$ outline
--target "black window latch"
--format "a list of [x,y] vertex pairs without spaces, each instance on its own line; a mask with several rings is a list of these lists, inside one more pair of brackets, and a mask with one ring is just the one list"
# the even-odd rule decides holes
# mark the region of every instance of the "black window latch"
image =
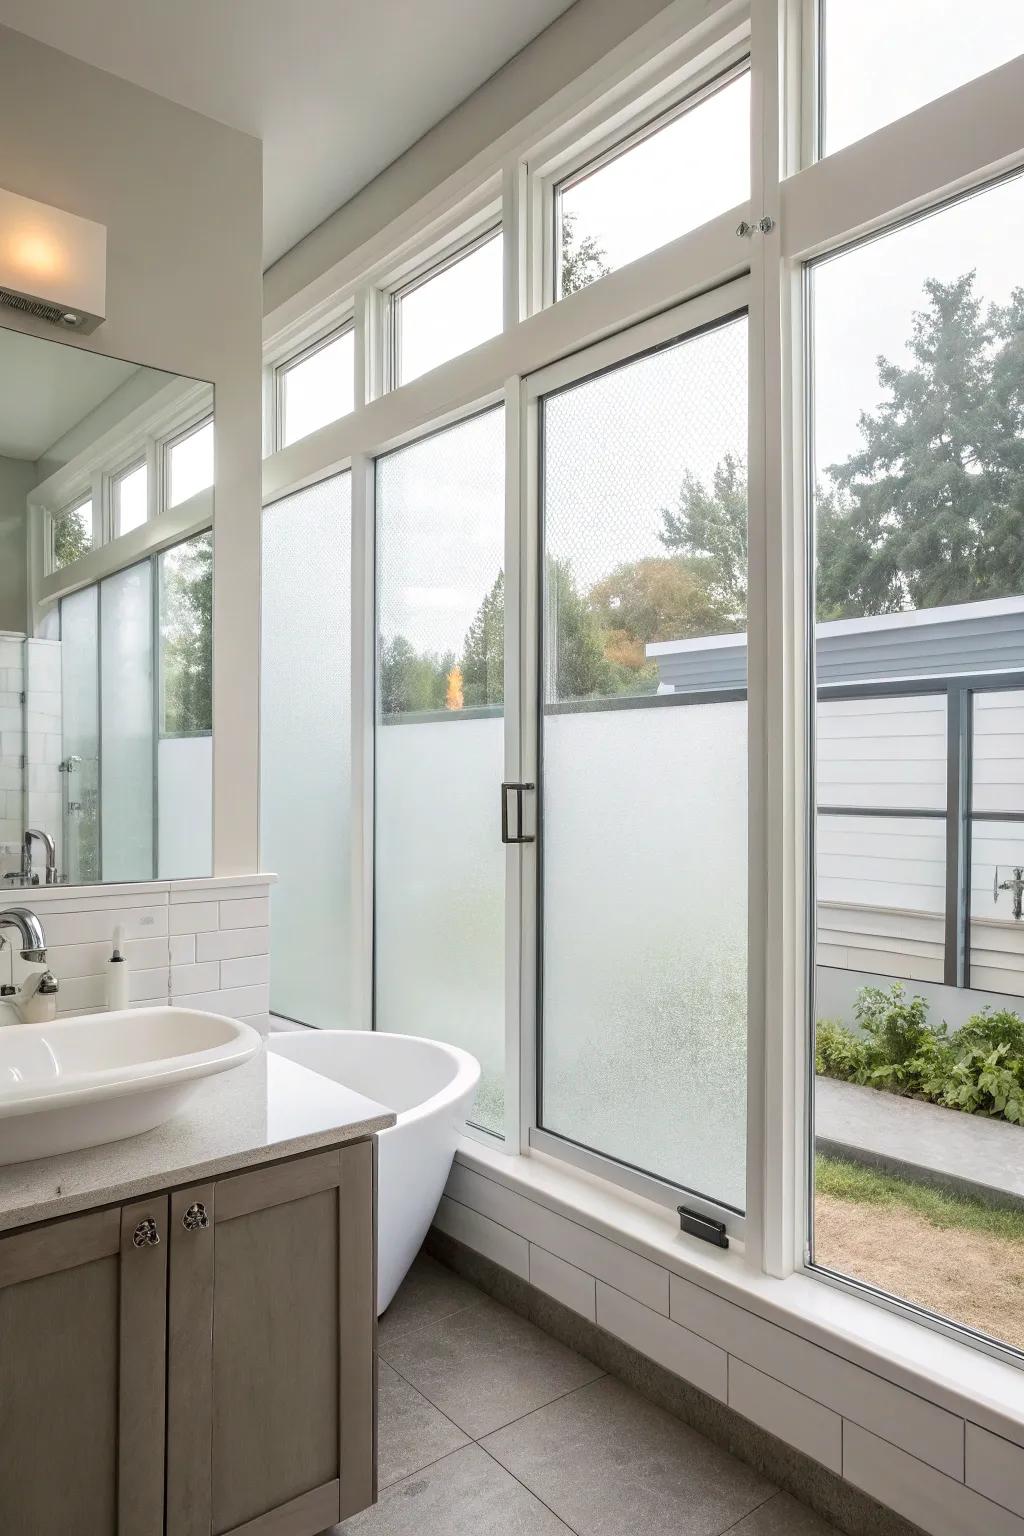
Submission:
[[682,1231],[725,1249],[729,1248],[729,1243],[725,1223],[711,1218],[684,1206],[677,1207]]

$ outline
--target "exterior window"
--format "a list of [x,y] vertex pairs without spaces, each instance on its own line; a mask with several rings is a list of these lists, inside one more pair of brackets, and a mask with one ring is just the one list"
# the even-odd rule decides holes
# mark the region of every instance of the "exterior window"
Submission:
[[173,508],[214,484],[214,424],[212,419],[169,444],[166,451],[167,477],[168,481],[167,506]]
[[747,68],[690,99],[564,179],[555,189],[555,295],[561,299],[743,202],[749,197],[750,76]]
[[350,326],[333,336],[317,343],[277,370],[280,446],[285,447],[351,412],[354,405],[354,329]]
[[[274,1012],[304,1024],[321,1027],[353,1027],[350,955],[352,871],[351,794],[351,472],[344,472],[268,505],[263,512],[261,628],[261,864],[280,873],[273,895],[271,1001]],[[297,806],[317,829],[315,838],[295,837],[295,819]],[[308,963],[311,950],[319,957],[316,966]]]
[[88,497],[53,518],[53,570],[61,569],[71,564],[92,548],[93,510],[92,498]]
[[496,834],[496,803],[504,759],[504,412],[500,406],[380,458],[376,466],[378,638],[377,642],[375,1019],[377,1028],[438,1038],[466,1048],[481,1061],[484,1075],[470,1121],[500,1136],[504,1126],[505,954],[505,852]]
[[908,0],[821,0],[822,153],[832,153],[1024,52],[1024,7],[1012,0]]
[[212,640],[213,534],[209,531],[175,546],[159,555],[160,581],[160,723],[161,735],[188,735],[212,731]]
[[149,518],[148,485],[148,466],[143,461],[117,477],[113,484],[113,504],[115,524],[115,538],[143,525]]
[[1024,1159],[1024,641],[1024,321],[1017,254],[1024,231],[1024,178],[997,185],[821,262],[812,269],[814,494],[816,523],[817,765],[814,1264],[1023,1350],[1019,1292],[1024,1283],[1024,1225],[1020,1213]]
[[391,300],[393,384],[404,384],[499,333],[503,324],[503,249],[501,229],[481,238],[393,294]]
[[541,397],[541,497],[544,529],[540,792],[544,833],[540,889],[542,1008],[539,1126],[545,1131],[742,1214],[745,1204],[747,861],[746,825],[747,321],[741,316]]

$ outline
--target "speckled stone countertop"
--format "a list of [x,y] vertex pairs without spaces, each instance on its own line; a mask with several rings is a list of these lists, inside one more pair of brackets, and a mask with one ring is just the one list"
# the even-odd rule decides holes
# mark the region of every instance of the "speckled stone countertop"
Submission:
[[122,1201],[319,1148],[342,1145],[395,1124],[395,1115],[383,1106],[284,1057],[263,1052],[243,1066],[204,1081],[183,1112],[151,1132],[72,1153],[0,1167],[0,1231],[99,1206]]

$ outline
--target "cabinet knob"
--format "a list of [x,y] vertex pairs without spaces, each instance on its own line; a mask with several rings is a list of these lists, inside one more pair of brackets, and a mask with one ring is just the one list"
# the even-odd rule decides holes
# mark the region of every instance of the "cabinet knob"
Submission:
[[190,1205],[183,1214],[182,1223],[185,1229],[189,1231],[205,1230],[209,1227],[210,1221],[205,1205],[199,1201]]
[[132,1240],[135,1247],[155,1246],[161,1242],[155,1218],[145,1217],[137,1226],[134,1231]]

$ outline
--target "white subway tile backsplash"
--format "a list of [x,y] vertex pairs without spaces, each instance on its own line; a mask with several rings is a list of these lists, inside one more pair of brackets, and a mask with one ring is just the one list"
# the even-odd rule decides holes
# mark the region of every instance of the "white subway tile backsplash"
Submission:
[[[135,971],[129,974],[129,1000],[133,1003],[165,1003],[167,999],[167,968],[165,966],[159,969]],[[104,978],[104,988],[106,985],[106,978]]]
[[167,935],[168,911],[165,906],[140,906],[124,909],[54,913],[48,908],[40,908],[39,915],[44,924],[48,943],[54,947],[111,941],[115,926],[123,926],[125,939],[144,939]]
[[843,1435],[843,1477],[933,1536],[1024,1536],[1024,1521],[1013,1513],[856,1424],[845,1421]]
[[705,1339],[603,1283],[598,1282],[596,1303],[598,1325],[692,1384],[723,1402],[728,1401],[727,1353]]
[[842,1472],[842,1420],[840,1416],[790,1387],[730,1356],[728,1376],[728,1404],[740,1414],[838,1474]]
[[591,1320],[596,1322],[596,1282],[592,1276],[534,1244],[529,1245],[529,1279],[532,1284],[566,1306]]
[[218,928],[219,920],[219,908],[216,902],[192,903],[180,905],[170,904],[170,933],[175,934],[192,933],[197,934]]
[[529,1278],[529,1247],[524,1239],[474,1210],[446,1197],[442,1197],[434,1221],[439,1229],[458,1241],[462,1242],[524,1279]]
[[863,1424],[953,1478],[963,1477],[963,1419],[835,1355],[674,1274],[671,1281],[671,1317],[729,1350],[731,1354],[851,1420]]
[[192,994],[177,994],[174,999],[175,1005],[223,1014],[230,1017],[242,1019],[269,1011],[269,986],[253,986],[218,990]]
[[175,1001],[181,996],[219,989],[221,980],[219,963],[214,961],[197,964],[174,965],[171,969],[171,994]]
[[227,959],[220,962],[220,984],[224,989],[251,985],[270,984],[270,958],[268,953],[241,958]]
[[[75,945],[61,945],[49,944],[47,954],[48,964],[58,978],[74,978],[104,974],[112,951],[112,941]],[[124,947],[125,957],[132,969],[152,969],[167,965],[167,938],[161,937],[126,941]],[[51,925],[48,921],[46,925],[48,939]]]
[[237,900],[220,900],[219,926],[223,929],[235,929],[268,926],[270,918],[269,897],[264,896]]
[[198,932],[196,936],[196,960],[229,959],[268,954],[270,947],[270,930],[265,926],[225,930]]
[[968,1486],[1024,1518],[1024,1448],[968,1422],[966,1428],[966,1482]]
[[171,966],[193,964],[196,959],[196,934],[171,934],[169,941],[169,957]]

